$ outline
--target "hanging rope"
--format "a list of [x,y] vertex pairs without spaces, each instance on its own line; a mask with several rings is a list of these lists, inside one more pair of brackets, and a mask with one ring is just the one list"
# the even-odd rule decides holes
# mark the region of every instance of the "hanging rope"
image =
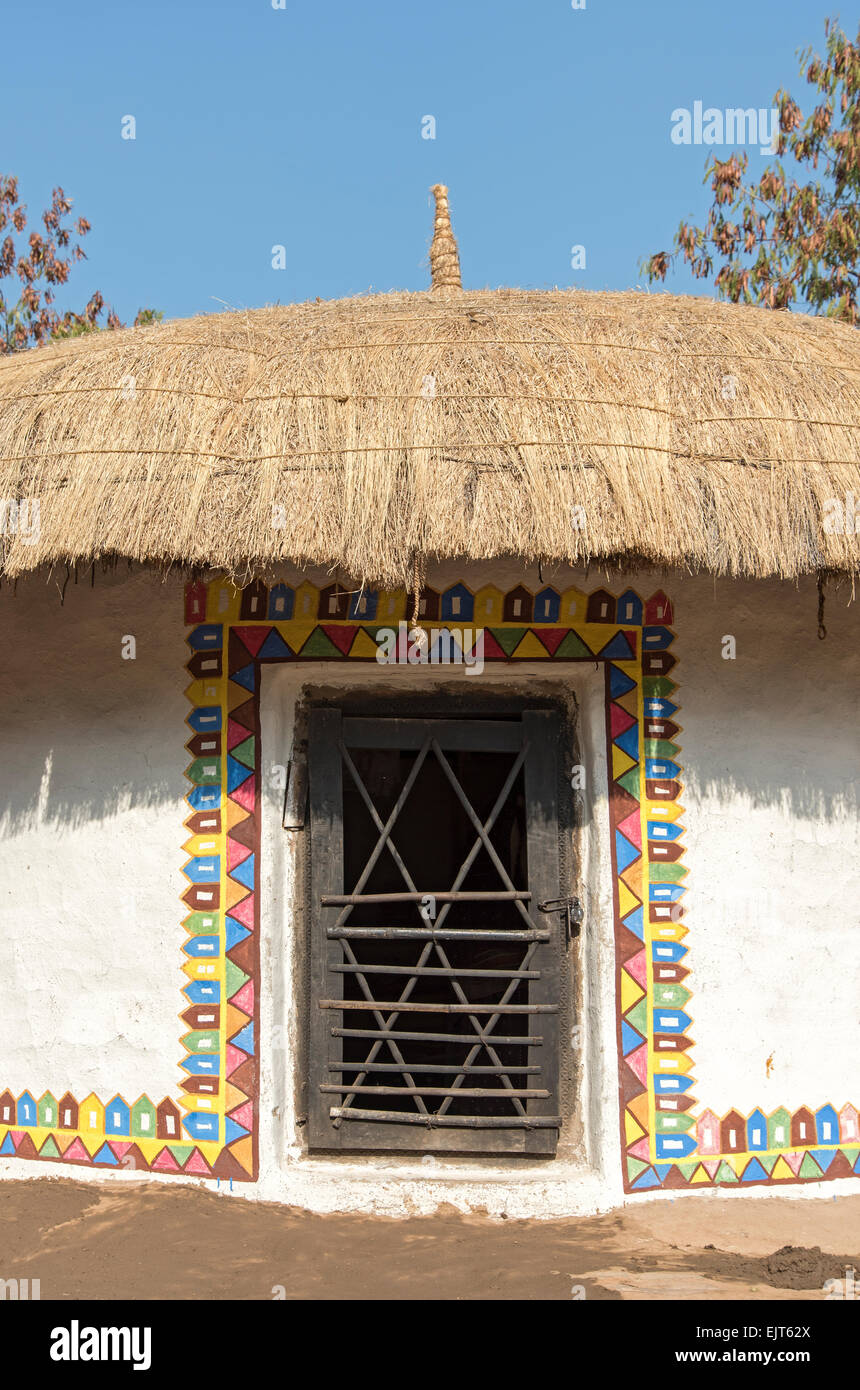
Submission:
[[414,598],[410,637],[411,641],[425,650],[428,639],[427,633],[420,622],[420,604],[421,592],[425,585],[426,573],[426,560],[416,551],[413,556],[413,592]]
[[827,630],[824,621],[825,595],[825,590],[824,586],[825,582],[823,573],[819,572],[818,579],[818,625],[817,634],[819,640],[825,640],[827,635]]

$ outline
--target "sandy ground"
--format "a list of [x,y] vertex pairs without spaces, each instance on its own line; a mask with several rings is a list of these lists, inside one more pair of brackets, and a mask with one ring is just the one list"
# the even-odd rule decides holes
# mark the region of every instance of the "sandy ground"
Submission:
[[812,1200],[732,1198],[643,1202],[603,1217],[547,1222],[496,1221],[443,1209],[434,1216],[395,1220],[357,1216],[322,1216],[209,1191],[151,1184],[81,1183],[62,1178],[0,1183],[0,1278],[40,1278],[42,1299],[353,1299],[659,1299],[822,1299],[825,1279],[844,1279],[847,1266],[856,1268],[860,1295],[860,1196]]

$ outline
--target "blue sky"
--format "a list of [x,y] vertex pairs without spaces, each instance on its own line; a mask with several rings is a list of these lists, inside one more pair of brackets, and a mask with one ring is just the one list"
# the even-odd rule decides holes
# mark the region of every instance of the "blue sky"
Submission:
[[[65,1],[5,0],[0,172],[16,174],[31,214],[37,217],[59,182],[93,226],[68,302],[78,309],[97,287],[126,320],[143,304],[161,308],[167,317],[395,288],[424,289],[431,225],[428,186],[448,182],[466,286],[568,286],[622,289],[640,284],[639,258],[667,246],[681,217],[702,219],[709,201],[702,180],[708,147],[672,144],[670,115],[676,107],[769,107],[776,88],[787,86],[806,110],[808,88],[797,73],[796,51],[810,43],[822,49],[824,19],[836,6],[811,0],[656,0],[591,0],[574,12],[569,0],[291,0],[275,10],[271,0]],[[670,277],[668,289],[711,293],[682,272]],[[586,247],[586,269],[571,269],[571,246]],[[422,116],[436,119],[436,140],[421,139]],[[136,140],[120,138],[125,115],[136,117]],[[286,247],[286,269],[272,269],[272,246]],[[752,150],[753,173],[768,161]],[[844,28],[854,29],[856,17],[843,11]]]

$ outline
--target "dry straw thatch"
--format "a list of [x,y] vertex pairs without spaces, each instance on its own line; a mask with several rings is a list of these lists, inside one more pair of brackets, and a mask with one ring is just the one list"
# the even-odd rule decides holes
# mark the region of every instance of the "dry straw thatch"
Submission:
[[410,579],[416,559],[460,557],[658,565],[758,577],[859,569],[860,535],[830,534],[822,528],[828,499],[860,498],[860,333],[829,321],[696,299],[637,293],[463,291],[443,190],[438,190],[433,290],[213,315],[147,329],[106,332],[0,359],[0,499],[39,498],[41,536],[2,535],[7,577],[54,562],[81,563],[113,555],[151,563],[219,567],[241,580],[285,561],[334,567],[354,580],[394,585]]

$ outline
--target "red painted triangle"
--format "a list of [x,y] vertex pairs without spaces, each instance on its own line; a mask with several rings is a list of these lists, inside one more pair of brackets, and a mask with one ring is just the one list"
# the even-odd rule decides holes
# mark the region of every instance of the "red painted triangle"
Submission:
[[494,638],[492,633],[489,629],[485,629],[484,634],[484,659],[500,660],[508,660],[507,655]]
[[243,783],[230,794],[230,799],[239,805],[250,814],[255,810],[255,778],[253,772]]
[[643,1044],[640,1048],[627,1056],[625,1060],[627,1064],[645,1086],[647,1079],[647,1055],[648,1051],[647,1044]]
[[353,641],[359,629],[357,626],[330,626],[322,625],[322,630],[329,639],[344,655],[348,655]]
[[622,709],[619,705],[612,703],[610,707],[610,723],[611,735],[613,740],[636,723],[636,719],[626,711]]
[[151,1164],[151,1168],[155,1170],[178,1172],[179,1166],[175,1159],[167,1148],[163,1148]]
[[253,1130],[253,1101],[247,1100],[228,1113],[229,1117],[249,1131]]
[[227,749],[229,751],[248,739],[250,732],[248,728],[238,722],[231,716],[228,720],[227,741]]
[[248,929],[253,931],[254,927],[254,895],[250,894],[230,909],[229,915],[238,921]]
[[273,629],[269,626],[262,625],[251,627],[234,627],[231,632],[240,639],[252,656],[256,656],[259,650]]
[[254,1006],[254,997],[253,982],[250,978],[235,995],[231,998],[230,1002],[237,1008],[241,1010],[250,1016],[253,1016]]
[[73,1142],[65,1151],[63,1155],[64,1160],[69,1161],[91,1163],[92,1159],[79,1138],[75,1138]]
[[209,1175],[211,1171],[210,1167],[198,1148],[195,1148],[189,1157],[184,1167],[183,1172],[204,1175]]
[[251,849],[228,837],[227,844],[227,870],[230,874],[250,856]]
[[244,1062],[248,1059],[248,1055],[228,1042],[226,1048],[225,1060],[226,1066],[226,1078],[229,1079],[233,1072]]
[[643,948],[639,953],[625,961],[625,968],[630,975],[638,982],[643,989],[647,989],[647,968],[646,953]]
[[531,630],[551,655],[554,655],[558,647],[570,629],[547,629],[536,627]]
[[617,829],[641,852],[642,847],[641,834],[641,813],[637,806],[637,810],[633,812],[617,825]]

